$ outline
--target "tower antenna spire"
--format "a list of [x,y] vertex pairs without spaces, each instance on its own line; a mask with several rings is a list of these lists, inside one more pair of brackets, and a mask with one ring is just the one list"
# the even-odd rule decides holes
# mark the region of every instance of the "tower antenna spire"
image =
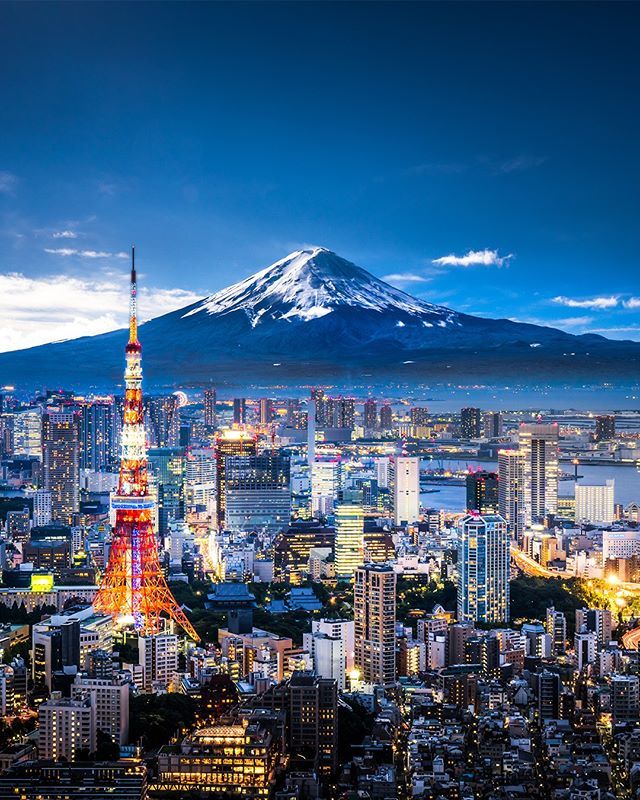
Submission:
[[129,343],[133,344],[137,342],[137,280],[135,264],[135,245],[132,245],[131,252],[131,265],[130,288],[130,300],[129,339]]

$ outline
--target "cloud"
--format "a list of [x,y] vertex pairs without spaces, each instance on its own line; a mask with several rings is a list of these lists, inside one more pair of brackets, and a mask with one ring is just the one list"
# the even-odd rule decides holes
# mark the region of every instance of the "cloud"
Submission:
[[[0,352],[25,348],[52,341],[102,333],[126,326],[128,310],[128,274],[116,275],[100,271],[89,279],[60,275],[32,278],[20,273],[0,274]],[[140,318],[144,320],[164,314],[192,303],[202,297],[190,291],[176,288],[168,289],[142,286],[139,295]]]
[[44,248],[45,253],[66,257],[75,256],[92,259],[115,258],[126,259],[130,256],[125,252],[121,251],[114,253],[106,251],[99,251],[88,249],[80,250],[73,248]]
[[546,161],[546,157],[522,154],[513,158],[504,160],[496,164],[496,170],[504,174],[532,169],[542,165]]
[[402,284],[425,282],[429,280],[427,277],[419,274],[411,273],[392,273],[382,277],[382,280],[392,284]]
[[565,329],[583,328],[587,327],[593,322],[594,318],[589,316],[578,316],[558,319],[551,319],[536,317],[508,317],[511,321],[516,322],[541,326]]
[[17,176],[7,171],[0,171],[0,193],[8,194],[12,194],[17,184]]
[[61,231],[57,231],[52,233],[52,238],[57,239],[74,239],[78,238],[78,234],[76,232],[69,230],[65,230]]
[[571,308],[581,308],[593,310],[601,310],[615,308],[619,305],[619,297],[613,296],[604,296],[587,299],[576,299],[563,296],[557,296],[553,298],[552,302]]
[[514,256],[510,254],[504,256],[500,256],[497,250],[484,249],[477,251],[470,250],[463,256],[457,256],[453,254],[434,259],[432,263],[443,266],[459,266],[466,267],[478,265],[486,266],[490,266],[494,265],[500,267],[506,265]]
[[636,297],[631,297],[623,302],[623,306],[627,309],[636,309],[640,308],[640,298]]

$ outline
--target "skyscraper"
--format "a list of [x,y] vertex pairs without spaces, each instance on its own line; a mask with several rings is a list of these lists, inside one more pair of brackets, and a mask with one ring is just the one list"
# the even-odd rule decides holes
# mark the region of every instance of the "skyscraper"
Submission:
[[177,396],[173,394],[165,396],[150,397],[147,402],[147,433],[149,445],[156,448],[167,448],[179,446],[180,422],[179,401]]
[[273,400],[270,398],[261,398],[259,402],[259,423],[262,425],[270,424],[273,420],[274,413]]
[[393,422],[392,409],[389,404],[384,404],[380,409],[380,429],[385,432],[392,430],[393,426]]
[[340,486],[341,476],[341,465],[338,459],[316,461],[312,465],[311,486],[311,509],[313,515],[325,516],[331,513],[336,495]]
[[184,518],[185,510],[185,452],[183,448],[178,447],[150,448],[148,454],[148,464],[151,472],[156,480],[158,496],[157,510],[158,530],[162,538],[168,533],[171,522]]
[[498,473],[479,470],[479,471],[469,473],[466,478],[466,504],[467,510],[473,511],[477,511],[483,514],[488,513],[497,513],[499,504]]
[[73,515],[79,511],[80,457],[80,425],[79,414],[74,411],[50,411],[43,416],[43,476],[44,488],[51,492],[52,519],[69,523],[73,522]]
[[350,502],[339,503],[335,511],[335,564],[336,574],[338,578],[351,580],[357,567],[363,565],[364,555],[364,514],[362,505]]
[[427,407],[411,407],[410,412],[411,425],[414,427],[425,427],[429,425],[430,421],[430,415]]
[[483,421],[481,409],[473,407],[466,407],[461,409],[461,438],[468,439],[479,438],[483,433]]
[[43,432],[42,415],[40,409],[28,409],[15,415],[13,419],[13,455],[20,455],[35,456],[42,459],[42,436]]
[[594,438],[596,442],[614,440],[616,431],[615,420],[615,415],[600,415],[595,417],[595,429]]
[[498,412],[486,412],[483,417],[483,435],[487,438],[493,438],[501,436],[503,433],[503,425],[502,414]]
[[94,402],[81,406],[81,468],[97,471],[107,471],[112,468],[115,456],[114,437],[114,403],[102,402]]
[[362,681],[376,685],[392,686],[396,680],[395,627],[396,605],[396,574],[390,566],[378,564],[370,564],[356,568],[354,588],[354,618],[355,624],[354,643],[355,649],[354,664],[360,675]]
[[498,512],[506,520],[511,536],[519,542],[521,541],[525,523],[524,498],[524,454],[518,450],[499,450],[498,455]]
[[389,478],[389,485],[391,489],[395,524],[412,523],[418,520],[420,509],[420,488],[419,457],[397,456],[390,461]]
[[500,515],[486,515],[472,514],[463,518],[459,526],[458,553],[458,621],[505,622],[509,620],[510,587],[510,542],[505,520]]
[[365,402],[363,416],[364,426],[366,430],[374,430],[377,426],[377,405],[375,400],[369,397]]
[[215,428],[217,424],[217,412],[216,407],[217,397],[215,388],[204,389],[204,424],[206,428],[210,430]]
[[608,525],[615,520],[614,503],[614,494],[615,484],[614,480],[609,480],[603,485],[597,485],[575,484],[575,519],[577,523],[588,522],[593,524]]
[[[217,526],[224,526],[226,506],[226,458],[232,456],[252,456],[256,455],[257,442],[254,436],[242,431],[228,430],[218,436],[215,443],[216,457],[217,503]],[[234,410],[236,401],[234,399]]]
[[246,398],[234,398],[233,403],[233,420],[234,424],[246,424]]
[[289,527],[291,512],[290,467],[290,457],[271,452],[256,456],[227,456],[225,464],[226,498],[225,503],[225,526],[228,530],[239,531],[263,530],[274,533]]
[[41,758],[56,761],[62,759],[72,762],[76,760],[81,751],[94,752],[96,747],[95,697],[89,696],[75,700],[63,698],[60,692],[52,692],[50,699],[39,706],[38,711],[39,731],[38,750]]
[[543,522],[546,516],[557,512],[559,461],[559,443],[558,424],[522,423],[519,429],[519,445],[523,455],[524,504],[525,524],[529,526],[536,522]]
[[562,612],[556,611],[554,607],[546,608],[546,632],[552,636],[552,647],[554,655],[559,655],[565,652],[567,636],[567,626],[565,614]]

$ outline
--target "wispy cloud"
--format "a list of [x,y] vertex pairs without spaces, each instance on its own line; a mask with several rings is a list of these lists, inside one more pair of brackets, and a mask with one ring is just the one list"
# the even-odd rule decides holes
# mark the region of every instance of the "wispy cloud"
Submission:
[[78,233],[71,230],[63,230],[61,231],[56,231],[52,233],[52,238],[57,239],[74,239],[78,238]]
[[85,249],[81,250],[73,248],[44,248],[44,252],[64,257],[70,257],[75,256],[83,258],[96,259],[113,258],[126,259],[130,256],[125,252],[121,251],[117,252],[100,251],[89,249]]
[[16,187],[18,180],[16,175],[7,171],[0,171],[0,193],[8,194],[12,194]]
[[640,308],[640,298],[636,297],[631,297],[623,301],[623,306],[627,309],[631,310]]
[[496,162],[495,167],[496,171],[505,174],[533,169],[542,165],[548,159],[545,157],[526,154],[521,154],[515,157]]
[[[0,274],[0,351],[15,350],[57,340],[101,333],[127,326],[127,276],[100,272],[90,280],[62,275],[32,278],[20,273]],[[177,288],[166,289],[142,286],[139,296],[140,317],[146,319],[161,315],[195,302],[200,296],[190,291]]]
[[510,260],[514,257],[512,253],[504,256],[500,256],[498,250],[483,249],[478,251],[470,250],[463,256],[458,256],[454,254],[450,254],[433,260],[434,264],[442,266],[458,266],[467,267],[479,265],[482,266],[496,266],[501,267],[507,265]]
[[609,296],[604,296],[582,299],[576,299],[560,295],[553,298],[553,302],[560,305],[571,308],[580,308],[594,310],[602,310],[616,308],[619,304],[619,298],[613,295]]
[[570,332],[575,333],[575,328],[588,328],[595,318],[588,316],[580,316],[555,319],[551,319],[536,317],[521,316],[517,317],[508,317],[511,321],[516,322],[548,327],[558,328],[562,330],[570,328]]
[[406,273],[394,273],[383,276],[382,280],[394,285],[402,285],[425,282],[430,279],[426,276],[414,273],[404,272]]

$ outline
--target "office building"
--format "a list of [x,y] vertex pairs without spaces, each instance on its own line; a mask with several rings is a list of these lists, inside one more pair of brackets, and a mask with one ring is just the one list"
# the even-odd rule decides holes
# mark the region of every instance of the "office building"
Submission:
[[493,513],[498,513],[499,501],[499,482],[497,473],[480,470],[478,471],[469,473],[466,478],[466,496],[467,510],[472,511],[477,511],[482,514]]
[[147,768],[145,764],[130,760],[119,762],[78,762],[70,764],[62,761],[57,763],[30,760],[25,762],[14,763],[9,769],[0,776],[0,800],[17,800],[15,789],[20,786],[19,800],[103,800],[107,797],[111,800],[147,800]]
[[185,518],[185,452],[183,448],[176,447],[151,448],[148,452],[149,471],[155,479],[158,497],[157,508],[158,531],[163,538],[168,533],[171,522]]
[[580,523],[589,523],[597,525],[609,525],[615,520],[614,499],[615,480],[607,480],[605,485],[597,485],[575,484],[575,522]]
[[543,522],[547,516],[556,514],[558,497],[559,453],[559,443],[558,424],[522,423],[519,429],[519,448],[523,453],[524,506],[525,524],[529,526],[534,523]]
[[543,670],[537,677],[538,699],[538,710],[540,718],[543,720],[560,718],[560,705],[561,685],[560,676],[547,670]]
[[153,448],[179,448],[180,421],[179,400],[175,394],[165,396],[153,396],[146,399],[145,426],[149,446]]
[[461,408],[460,419],[460,428],[461,438],[466,439],[471,439],[480,438],[483,434],[483,418],[481,409],[473,407]]
[[34,456],[41,460],[42,457],[42,436],[43,432],[42,421],[42,415],[40,409],[29,409],[18,413],[13,418],[13,455]]
[[339,459],[317,460],[312,464],[311,481],[311,509],[313,516],[327,517],[332,512],[335,499],[341,484],[341,465]]
[[420,513],[420,486],[419,457],[396,456],[390,461],[389,474],[389,485],[391,490],[394,520],[397,526],[418,521]]
[[596,442],[607,441],[615,440],[616,429],[615,420],[615,415],[600,415],[595,417],[595,427],[594,438]]
[[391,686],[396,682],[395,629],[396,603],[396,575],[390,566],[375,564],[369,564],[358,568],[355,573],[354,594],[354,665],[359,674],[360,680],[374,685]]
[[502,414],[498,412],[486,412],[483,416],[483,436],[489,439],[501,437],[503,433],[503,423]]
[[605,530],[602,532],[603,544],[602,549],[603,563],[610,559],[629,559],[640,554],[640,530],[636,529],[630,530]]
[[351,580],[357,567],[363,565],[364,555],[364,513],[362,505],[350,502],[338,503],[335,512],[335,567],[337,579]]
[[640,715],[640,678],[636,675],[620,675],[616,674],[611,677],[611,703],[612,719],[614,723],[629,721],[637,721]]
[[93,677],[85,673],[77,673],[71,688],[71,700],[82,700],[88,696],[92,697],[95,710],[95,722],[96,730],[108,735],[115,744],[122,745],[128,744],[129,738],[129,702],[130,686],[128,676],[124,673],[120,672],[107,677]]
[[114,437],[114,405],[110,402],[94,402],[81,406],[81,468],[99,472],[110,471],[114,466],[117,460]]
[[377,404],[375,400],[370,398],[364,402],[363,417],[363,421],[365,430],[370,431],[377,429]]
[[582,631],[577,631],[574,636],[574,648],[577,661],[577,667],[580,672],[587,666],[595,662],[598,645],[597,633],[584,630]]
[[500,450],[498,454],[498,509],[499,513],[507,523],[508,529],[512,538],[519,542],[521,541],[525,526],[524,493],[524,455],[518,450]]
[[236,425],[242,425],[247,423],[246,415],[246,398],[233,398],[233,423]]
[[226,458],[236,456],[255,456],[257,452],[257,441],[255,437],[243,431],[233,430],[228,430],[216,437],[215,447],[217,494],[217,502],[216,515],[218,527],[222,527],[225,521],[226,505]]
[[204,389],[203,399],[204,403],[204,424],[208,431],[214,430],[217,426],[217,409],[216,405],[217,401],[217,396],[215,388]]
[[261,398],[259,402],[259,415],[258,422],[262,425],[268,425],[273,421],[274,415],[274,409],[273,400],[270,398]]
[[596,635],[597,645],[599,649],[609,646],[612,639],[612,612],[608,609],[584,609],[577,609],[575,613],[576,631],[580,632],[583,631],[592,632]]
[[464,517],[459,526],[458,555],[458,621],[468,620],[488,623],[509,621],[510,584],[510,541],[505,520],[500,515],[479,515],[475,514]]
[[311,671],[295,670],[287,683],[289,704],[288,733],[288,742],[293,760],[301,766],[311,763],[321,775],[330,775],[337,767],[338,705],[338,689],[336,680],[317,676]]
[[167,688],[170,684],[174,673],[178,668],[178,635],[169,633],[164,633],[148,636],[139,636],[138,640],[139,662],[142,668],[142,682],[145,692],[153,692],[156,685]]
[[39,732],[38,749],[41,758],[56,761],[64,759],[73,763],[83,751],[90,754],[96,750],[96,731],[95,708],[93,697],[90,695],[78,700],[63,698],[60,692],[52,692],[50,699],[40,704],[38,711]]
[[26,489],[24,495],[32,501],[32,519],[34,527],[48,525],[52,520],[52,498],[51,491],[43,489]]
[[280,455],[275,451],[258,456],[228,456],[225,461],[225,529],[232,531],[263,531],[275,533],[288,527],[291,516],[290,457]]
[[566,617],[564,612],[556,611],[554,606],[546,609],[546,631],[552,638],[552,649],[553,655],[560,655],[564,653],[566,649],[567,633],[567,626]]
[[223,718],[213,724],[192,733],[179,745],[162,747],[158,753],[158,775],[154,789],[180,797],[184,797],[204,791],[209,795],[227,798],[246,798],[252,800],[270,797],[276,776],[276,768],[283,745],[269,725],[257,718]]
[[389,404],[385,403],[380,409],[380,428],[382,432],[390,432],[393,428],[393,417],[392,408]]
[[347,687],[347,678],[354,668],[354,624],[353,620],[329,619],[312,620],[310,633],[303,634],[303,649],[310,653],[313,663],[314,669],[319,677],[336,679],[339,691],[345,691]]
[[211,517],[215,516],[216,508],[216,460],[214,448],[204,448],[200,449],[192,448],[187,451],[184,464],[185,486],[185,498],[186,510],[194,513],[205,512]]
[[430,415],[427,407],[412,407],[410,410],[410,418],[412,427],[427,427],[430,423]]
[[78,412],[68,412],[48,411],[43,418],[43,477],[44,489],[51,493],[51,504],[52,516],[54,520],[70,523],[79,510],[80,464],[80,421]]
[[303,582],[309,574],[309,562],[312,549],[329,550],[333,555],[335,544],[335,531],[333,527],[328,527],[316,521],[303,521],[297,520],[286,530],[277,535],[274,542],[274,580],[278,582],[287,582],[297,585]]

